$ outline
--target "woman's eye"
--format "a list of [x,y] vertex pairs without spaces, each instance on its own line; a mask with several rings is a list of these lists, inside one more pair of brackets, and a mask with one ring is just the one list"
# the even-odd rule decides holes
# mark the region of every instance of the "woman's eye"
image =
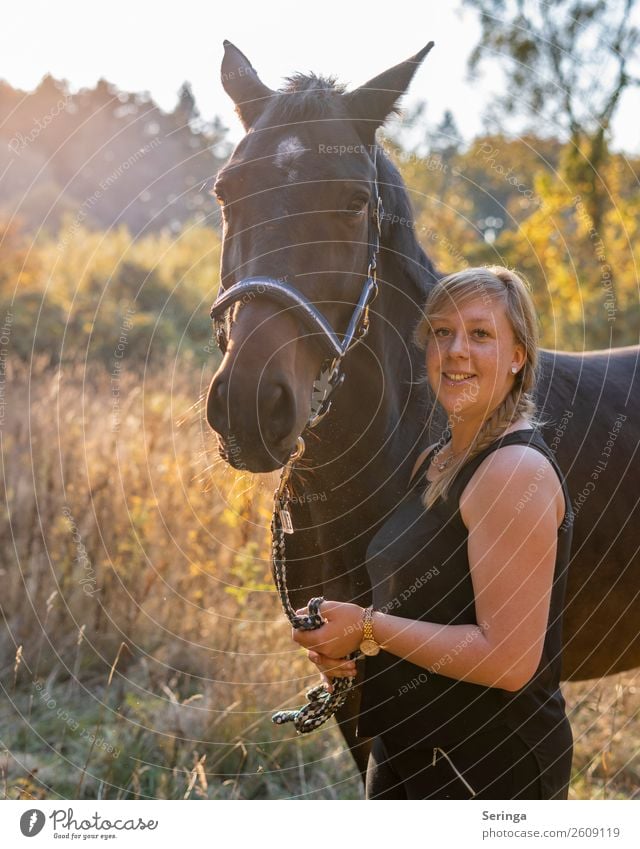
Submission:
[[434,331],[434,335],[438,337],[441,337],[445,335],[449,332],[447,328],[436,328]]
[[485,330],[481,328],[477,328],[474,332],[482,337],[488,337],[489,333]]

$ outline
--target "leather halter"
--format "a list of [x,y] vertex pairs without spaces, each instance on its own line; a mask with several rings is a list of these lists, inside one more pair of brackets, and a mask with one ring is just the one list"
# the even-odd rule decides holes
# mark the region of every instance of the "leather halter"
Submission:
[[369,307],[377,295],[378,288],[376,276],[383,212],[377,177],[377,147],[375,145],[373,159],[375,172],[373,182],[373,202],[371,206],[372,234],[369,243],[371,251],[365,283],[342,340],[324,316],[308,298],[288,283],[269,277],[252,277],[241,280],[219,294],[211,309],[210,315],[214,322],[217,345],[222,353],[226,351],[231,324],[230,307],[239,301],[246,303],[258,296],[267,297],[287,308],[295,309],[304,327],[312,333],[314,338],[321,346],[326,355],[319,376],[314,382],[310,417],[305,427],[314,427],[330,410],[332,393],[342,384],[344,377],[340,369],[342,360],[347,353],[366,336],[369,326]]

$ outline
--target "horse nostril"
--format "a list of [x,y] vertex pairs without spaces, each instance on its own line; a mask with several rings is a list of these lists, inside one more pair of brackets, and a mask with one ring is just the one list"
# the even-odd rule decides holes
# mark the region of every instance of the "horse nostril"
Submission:
[[260,417],[263,427],[263,432],[267,445],[274,446],[289,436],[294,425],[295,419],[295,405],[293,394],[286,384],[272,383],[262,394],[260,409]]
[[225,380],[220,380],[215,387],[215,398],[217,403],[224,404],[227,390],[227,385]]
[[227,383],[225,379],[214,379],[209,392],[207,403],[207,420],[212,429],[220,433],[224,419],[224,414],[227,392]]

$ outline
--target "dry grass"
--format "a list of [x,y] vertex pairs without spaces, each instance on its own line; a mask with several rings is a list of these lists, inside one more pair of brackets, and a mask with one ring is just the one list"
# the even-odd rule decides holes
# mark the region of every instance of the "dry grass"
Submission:
[[[361,782],[334,723],[303,739],[270,723],[272,709],[298,702],[310,679],[308,661],[292,645],[270,583],[267,530],[273,481],[239,476],[218,462],[213,440],[194,401],[204,392],[197,375],[164,369],[142,379],[123,373],[115,377],[97,369],[68,368],[55,376],[41,364],[30,371],[18,367],[8,377],[6,417],[2,431],[5,508],[0,518],[2,548],[0,658],[3,698],[0,710],[0,789],[8,798],[362,798]],[[564,686],[576,742],[573,798],[632,798],[638,794],[638,678],[632,674]]]
[[570,799],[640,799],[640,671],[632,671],[603,679],[565,684],[562,689],[566,700],[574,738],[573,778]]
[[[270,582],[268,526],[273,482],[237,475],[217,460],[214,442],[194,401],[203,391],[192,378],[159,372],[142,380],[122,373],[116,385],[105,371],[74,369],[56,375],[40,368],[12,373],[4,432],[4,480],[8,506],[0,519],[3,559],[1,608],[4,619],[0,645],[4,698],[0,719],[0,736],[7,750],[4,768],[4,795],[150,797],[264,798],[301,795],[359,796],[359,778],[334,726],[304,741],[270,723],[272,709],[292,704],[313,681],[304,654],[293,647]],[[110,687],[106,680],[123,643]]]

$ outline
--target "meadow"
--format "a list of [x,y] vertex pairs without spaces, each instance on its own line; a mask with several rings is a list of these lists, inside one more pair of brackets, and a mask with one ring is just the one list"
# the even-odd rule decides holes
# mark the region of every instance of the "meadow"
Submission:
[[[0,710],[0,788],[4,798],[362,798],[361,782],[335,723],[302,738],[269,722],[273,708],[302,703],[303,691],[316,680],[303,652],[293,648],[270,581],[268,524],[274,477],[237,474],[217,461],[214,436],[206,430],[200,402],[208,370],[181,370],[174,361],[143,375],[120,373],[116,408],[111,374],[100,366],[59,368],[19,365],[11,371],[11,400],[4,425],[4,477],[8,508],[0,526],[3,549],[10,555],[2,564],[2,706]],[[628,672],[607,679],[563,685],[576,743],[571,798],[635,798],[639,787],[640,675]]]

